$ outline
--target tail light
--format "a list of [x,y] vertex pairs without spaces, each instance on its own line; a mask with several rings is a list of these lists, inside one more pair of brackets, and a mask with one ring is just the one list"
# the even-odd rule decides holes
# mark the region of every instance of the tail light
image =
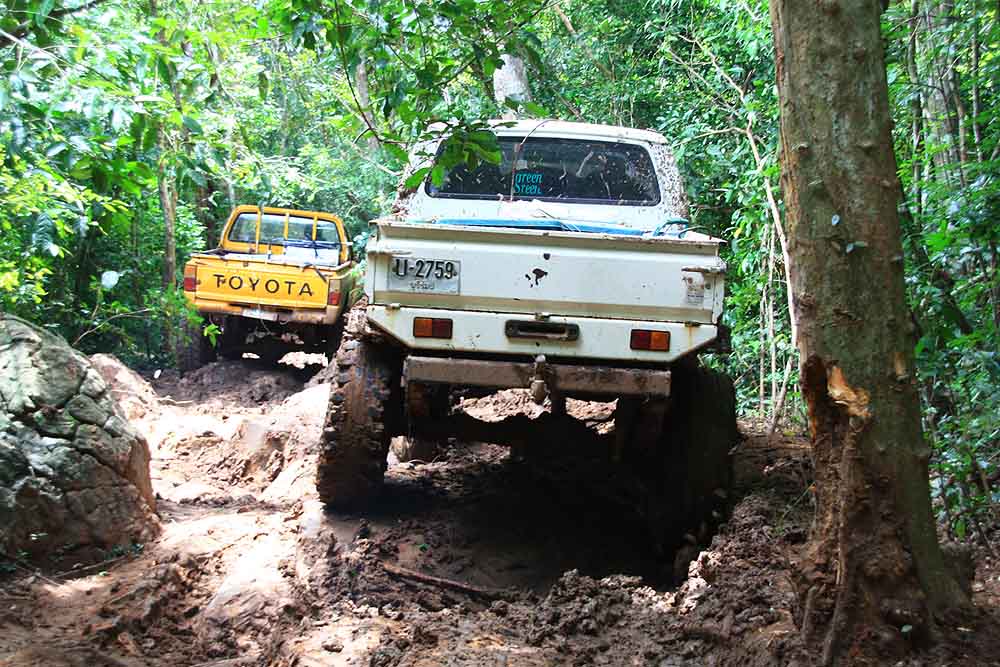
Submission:
[[444,318],[434,318],[418,317],[413,319],[413,336],[419,338],[433,338],[448,339],[452,338],[453,330],[453,320]]
[[669,351],[670,347],[670,333],[665,331],[643,330],[631,330],[630,341],[630,348],[634,350],[663,351]]
[[328,297],[327,304],[330,306],[339,306],[341,300],[340,281],[336,280],[330,280],[328,288]]
[[192,292],[196,291],[197,285],[196,267],[193,265],[186,265],[184,269],[183,286],[183,290],[187,292]]

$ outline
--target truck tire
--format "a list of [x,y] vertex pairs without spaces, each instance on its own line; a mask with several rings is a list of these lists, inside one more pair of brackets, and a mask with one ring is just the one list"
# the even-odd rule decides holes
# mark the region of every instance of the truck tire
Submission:
[[343,315],[339,321],[329,327],[326,338],[324,342],[325,355],[329,363],[333,363],[336,359],[337,354],[343,341],[344,325]]
[[242,359],[245,350],[248,331],[247,323],[245,319],[241,317],[232,315],[227,315],[223,323],[223,329],[219,344],[218,354],[226,359],[233,360],[237,360]]
[[316,472],[316,486],[321,500],[329,506],[348,509],[360,506],[376,497],[381,488],[392,431],[390,423],[400,410],[399,381],[401,369],[393,350],[346,333],[337,355],[337,374],[332,385]]
[[720,523],[732,497],[733,472],[730,451],[737,443],[739,435],[736,420],[735,390],[732,380],[724,373],[701,366],[686,365],[675,368],[673,378],[672,400],[661,439],[662,489],[663,510],[668,528],[675,537],[686,532],[697,535],[705,524]]
[[192,371],[216,360],[216,351],[209,338],[205,336],[200,325],[191,323],[185,317],[178,331],[175,352],[178,369],[182,375]]

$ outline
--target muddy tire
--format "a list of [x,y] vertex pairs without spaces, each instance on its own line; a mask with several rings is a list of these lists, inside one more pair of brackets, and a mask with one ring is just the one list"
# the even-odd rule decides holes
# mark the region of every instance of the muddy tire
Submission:
[[668,502],[669,521],[674,531],[697,531],[701,525],[718,523],[724,516],[732,495],[733,472],[730,452],[738,440],[734,384],[727,374],[704,367],[684,366],[674,370],[672,393],[674,397],[669,409],[661,446],[664,454],[664,500]]
[[344,325],[342,316],[340,321],[329,327],[327,336],[323,344],[324,348],[324,353],[328,361],[332,363],[336,358],[338,352],[343,340]]
[[[738,435],[735,414],[735,391],[728,375],[692,364],[682,364],[673,368],[672,395],[670,401],[618,399],[626,442],[621,443],[634,485],[625,495],[632,496],[639,513],[645,518],[655,550],[668,553],[689,535],[699,540],[725,518],[732,493],[732,465],[730,451],[737,441]],[[619,427],[616,414],[616,432]]]
[[192,371],[216,360],[216,351],[208,337],[204,335],[200,324],[192,324],[185,318],[177,334],[175,353],[178,369],[182,375]]
[[219,341],[219,346],[218,355],[226,359],[233,360],[242,359],[246,342],[248,331],[247,323],[245,319],[237,316],[230,315],[225,318],[223,325],[223,331]]
[[401,368],[392,349],[346,334],[336,357],[337,373],[331,388],[330,398],[317,466],[316,485],[321,500],[331,507],[351,509],[362,506],[376,497],[381,489],[392,432],[391,422],[399,411],[399,381]]

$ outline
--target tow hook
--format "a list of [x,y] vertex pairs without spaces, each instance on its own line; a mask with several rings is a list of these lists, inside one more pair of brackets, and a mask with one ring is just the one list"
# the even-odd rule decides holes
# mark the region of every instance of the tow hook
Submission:
[[549,392],[546,377],[548,373],[546,358],[544,355],[538,355],[535,359],[532,377],[530,383],[530,389],[532,401],[541,406]]
[[535,360],[532,377],[530,383],[530,391],[533,402],[542,406],[547,396],[550,400],[552,413],[561,416],[566,414],[566,399],[558,389],[552,367],[548,364],[544,355],[538,355]]

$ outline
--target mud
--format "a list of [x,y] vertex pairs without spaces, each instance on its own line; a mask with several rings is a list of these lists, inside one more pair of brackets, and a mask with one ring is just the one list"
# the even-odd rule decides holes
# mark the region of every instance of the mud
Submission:
[[[650,549],[641,521],[598,489],[579,467],[543,467],[492,444],[450,442],[432,463],[394,463],[388,470],[383,498],[360,514],[328,514],[315,497],[311,472],[329,388],[320,382],[305,386],[306,373],[296,368],[265,368],[247,360],[213,364],[182,379],[167,373],[148,385],[112,368],[107,375],[128,378],[125,394],[142,397],[132,410],[135,423],[150,441],[163,535],[95,564],[66,562],[54,571],[37,572],[22,562],[0,584],[0,665],[89,665],[235,667],[239,665],[295,666],[706,665],[811,664],[796,635],[788,558],[805,539],[811,512],[809,448],[801,437],[748,436],[735,450],[738,492],[733,513],[713,536],[690,536],[678,553],[666,558]],[[537,417],[548,408],[536,406],[521,392],[504,392],[482,399],[465,399],[462,409],[482,420]],[[910,664],[985,664],[995,659],[995,643],[967,641],[947,654],[923,654]],[[603,436],[610,433],[614,405],[569,401],[568,411]],[[981,560],[973,595],[988,610],[1000,601],[1000,582],[994,560]]]

